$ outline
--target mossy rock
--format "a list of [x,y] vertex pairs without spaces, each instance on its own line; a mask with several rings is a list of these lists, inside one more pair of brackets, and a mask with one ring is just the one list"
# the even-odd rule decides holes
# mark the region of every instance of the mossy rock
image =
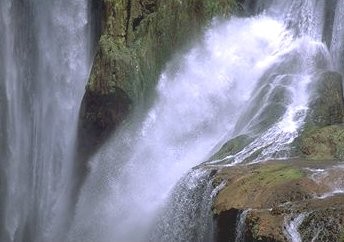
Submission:
[[344,108],[343,91],[342,78],[339,73],[330,71],[325,72],[321,73],[318,79],[315,83],[315,86],[310,87],[313,92],[309,106],[310,110],[306,120],[307,126],[311,126],[322,127],[330,125],[338,124],[342,124],[344,120]]
[[340,160],[344,159],[344,138],[343,134],[344,130],[343,126],[344,112],[343,88],[341,75],[335,72],[329,71],[325,71],[320,74],[316,82],[310,86],[311,95],[312,95],[309,106],[309,110],[306,118],[304,127],[299,136],[295,141],[293,145],[295,155],[303,157],[312,160]]
[[119,88],[116,88],[113,92],[105,95],[100,93],[88,92],[84,96],[80,110],[78,133],[78,153],[81,160],[85,159],[106,140],[114,129],[124,120],[132,106],[131,101],[125,92]]
[[342,241],[343,237],[341,239],[341,235],[343,228],[344,218],[344,214],[343,207],[335,207],[330,206],[323,208],[311,212],[305,219],[299,229],[301,235],[304,241]]
[[[151,104],[155,85],[163,68],[176,52],[186,50],[199,38],[213,16],[219,16],[226,17],[235,6],[236,0],[195,0],[187,1],[173,0],[169,1],[153,0],[102,0],[102,32],[100,36],[98,48],[82,104],[80,115],[81,128],[79,130],[79,137],[86,137],[91,144],[93,140],[105,140],[106,134],[110,134],[126,116],[132,107],[139,105],[146,110]],[[110,98],[116,101],[109,105],[104,101]],[[81,139],[80,144],[85,143]],[[95,101],[95,97],[100,100]]]
[[340,242],[344,242],[344,228],[342,228],[342,230],[341,235],[339,240]]
[[324,161],[316,163],[310,161],[302,160],[290,160],[288,161],[271,161],[256,165],[227,167],[217,172],[214,177],[216,184],[220,181],[225,182],[223,189],[218,193],[213,203],[214,216],[217,227],[216,238],[226,238],[218,241],[227,241],[231,238],[235,238],[235,232],[226,228],[233,226],[234,220],[238,221],[240,213],[246,210],[246,220],[243,229],[244,241],[289,241],[285,228],[286,223],[303,213],[305,217],[298,229],[303,241],[310,241],[314,238],[318,241],[342,241],[344,217],[344,195],[340,194],[317,199],[316,197],[333,190],[331,181],[326,179],[314,181],[311,177],[312,172],[308,169],[329,168],[329,177],[335,179],[341,179],[343,174],[333,167],[337,164]]
[[305,173],[299,168],[285,164],[266,164],[263,165],[243,167],[243,166],[224,169],[217,174],[216,179],[225,180],[227,184],[224,189],[219,192],[214,202],[214,212],[217,214],[232,208],[240,209],[251,208],[267,208],[287,201],[300,200],[308,196],[306,191],[302,186],[296,185],[305,177]]
[[103,32],[100,38],[98,51],[91,74],[90,80],[88,84],[88,89],[97,92],[107,93],[112,92],[113,88],[117,87],[125,91],[134,103],[139,102],[145,97],[155,84],[161,71],[166,63],[178,49],[188,48],[193,42],[202,32],[213,16],[228,16],[230,12],[234,10],[236,5],[236,0],[218,0],[214,1],[206,0],[197,0],[185,1],[173,0],[169,1],[151,0],[103,0]]
[[221,160],[227,157],[235,154],[241,150],[246,146],[252,141],[252,138],[246,135],[240,135],[230,140],[223,145],[218,152],[215,153],[209,160],[213,161],[214,160]]
[[324,127],[312,129],[304,132],[301,136],[299,140],[299,149],[301,152],[301,156],[313,160],[344,160],[344,125],[332,125]]

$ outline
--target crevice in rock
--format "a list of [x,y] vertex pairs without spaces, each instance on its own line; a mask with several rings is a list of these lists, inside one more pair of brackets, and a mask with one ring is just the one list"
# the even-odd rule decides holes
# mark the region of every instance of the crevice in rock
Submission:
[[134,19],[132,25],[133,31],[136,31],[138,26],[139,26],[141,22],[144,18],[144,17],[143,15],[139,15],[138,17]]
[[235,241],[236,235],[236,229],[237,219],[238,215],[240,215],[242,211],[237,209],[232,208],[232,209],[222,212],[219,214],[214,216],[215,224],[215,241],[218,242],[222,242]]
[[125,38],[126,44],[129,44],[127,43],[128,41],[129,28],[131,16],[131,7],[132,5],[131,0],[128,0],[126,9],[127,13],[126,19],[126,23]]

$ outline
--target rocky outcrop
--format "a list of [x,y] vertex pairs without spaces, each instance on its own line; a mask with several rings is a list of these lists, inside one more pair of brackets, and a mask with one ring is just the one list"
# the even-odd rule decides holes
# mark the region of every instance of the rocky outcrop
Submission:
[[[292,236],[299,236],[305,241],[343,241],[344,227],[344,200],[343,165],[336,166],[334,161],[344,160],[344,106],[341,75],[335,72],[323,71],[309,89],[312,97],[309,104],[309,108],[304,127],[299,136],[294,142],[295,154],[299,159],[280,162],[267,162],[256,165],[245,165],[221,168],[215,175],[214,186],[225,182],[224,188],[218,193],[213,203],[214,218],[217,225],[216,235],[217,241],[290,241]],[[225,143],[222,147],[210,160],[224,160],[236,154],[251,142],[252,138],[245,135],[241,135]],[[229,230],[229,226],[239,227],[238,222],[244,211],[246,211],[245,223],[241,230],[242,237],[238,239],[238,231],[233,228]],[[279,94],[275,97],[284,97]]]
[[324,127],[329,125],[340,124],[344,122],[344,108],[343,91],[342,78],[340,74],[335,72],[328,71],[320,74],[319,79],[315,82],[315,86],[311,88],[314,89],[314,93],[310,102],[309,106],[310,110],[306,121],[308,126]]
[[300,135],[296,142],[297,146],[298,154],[302,157],[313,160],[333,160],[331,159],[340,160],[344,159],[344,127],[343,123],[344,119],[344,104],[342,79],[341,75],[335,72],[323,72],[320,76],[315,86],[310,89],[314,90],[315,94],[310,102],[309,107],[310,110],[306,119],[306,123],[304,129]]
[[299,144],[300,151],[302,152],[302,156],[308,159],[313,160],[344,160],[344,124],[340,125],[333,125],[308,131],[301,136]]
[[[151,93],[166,62],[176,55],[176,50],[182,50],[192,44],[198,37],[211,18],[215,16],[226,17],[235,6],[235,0],[195,0],[187,1],[173,0],[169,1],[153,0],[102,0],[102,31],[99,41],[99,46],[83,100],[80,116],[81,126],[79,133],[80,147],[86,146],[91,147],[103,142],[109,132],[115,129],[125,118],[132,108],[138,103],[143,106],[149,105]],[[85,141],[90,143],[84,145]]]
[[219,151],[214,154],[209,160],[220,160],[224,159],[229,156],[231,156],[235,154],[241,150],[249,143],[252,141],[252,137],[245,135],[240,135],[228,141],[221,147]]
[[111,92],[103,95],[96,92],[87,92],[83,98],[83,101],[80,110],[80,114],[78,144],[79,159],[85,159],[90,155],[91,155],[95,148],[99,146],[101,142],[108,138],[112,130],[116,128],[123,119],[128,114],[131,105],[131,101],[126,93],[120,89],[116,89]]
[[344,230],[344,195],[333,193],[333,191],[344,184],[334,184],[333,181],[344,180],[343,167],[325,162],[314,162],[298,160],[280,162],[272,161],[263,164],[222,168],[215,176],[214,185],[225,182],[225,186],[218,194],[213,204],[214,217],[217,224],[216,236],[218,241],[233,241],[236,236],[234,228],[231,233],[222,226],[228,227],[230,222],[238,227],[238,218],[243,211],[248,210],[242,232],[246,241],[286,241],[290,240],[287,227],[298,215],[304,215],[298,230],[304,241],[311,241],[314,237],[319,239],[314,241],[339,241]]

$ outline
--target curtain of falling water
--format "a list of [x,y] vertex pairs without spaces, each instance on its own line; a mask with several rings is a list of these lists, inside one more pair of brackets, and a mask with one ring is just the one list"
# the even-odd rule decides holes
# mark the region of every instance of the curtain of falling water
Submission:
[[82,96],[90,64],[91,29],[89,23],[90,12],[88,0],[62,0],[58,1],[36,0],[1,0],[0,5],[0,25],[2,32],[0,39],[0,58],[1,62],[0,73],[0,120],[1,126],[0,137],[1,151],[0,176],[0,190],[1,194],[0,203],[0,241],[63,241],[64,231],[68,225],[71,202],[71,194],[73,166],[72,160],[79,104]]
[[199,241],[209,241],[206,233],[210,231],[201,222],[204,213],[210,211],[211,203],[208,188],[199,178],[206,179],[197,172],[184,173],[194,166],[207,159],[216,146],[232,135],[248,134],[255,139],[231,160],[224,162],[240,163],[247,159],[255,156],[257,151],[262,151],[255,161],[279,157],[287,157],[290,145],[298,135],[307,114],[310,92],[308,87],[316,78],[319,72],[332,69],[331,58],[327,47],[322,41],[325,11],[325,2],[314,0],[302,0],[286,1],[278,0],[256,5],[266,10],[263,16],[248,18],[233,19],[209,29],[206,33],[203,42],[192,49],[180,60],[181,68],[174,68],[163,73],[157,87],[158,97],[142,124],[130,130],[129,124],[101,150],[90,162],[90,173],[81,192],[76,213],[68,241],[102,241],[106,242],[119,241],[166,241],[192,241],[192,237]]

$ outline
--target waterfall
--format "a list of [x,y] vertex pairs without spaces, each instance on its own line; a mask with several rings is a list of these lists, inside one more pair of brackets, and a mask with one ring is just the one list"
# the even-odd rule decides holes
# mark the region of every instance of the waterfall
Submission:
[[0,191],[1,191],[0,236],[0,241],[63,241],[63,235],[70,219],[71,191],[73,184],[73,154],[78,114],[78,110],[90,67],[90,29],[88,25],[89,10],[87,1],[83,0],[68,1],[22,0],[3,0],[0,4],[0,25],[3,32],[0,43],[0,56],[2,64],[0,70],[1,114],[1,168],[0,172],[1,176]]
[[342,0],[338,0],[337,3],[337,7],[335,11],[335,14],[333,28],[333,32],[331,46],[330,46],[334,61],[336,69],[343,75],[344,73],[344,47],[343,43],[344,33],[344,25],[342,22],[342,20],[344,12],[344,1]]
[[326,198],[332,196],[333,196],[344,193],[344,183],[343,176],[344,166],[342,165],[337,165],[333,166],[330,166],[325,169],[308,169],[308,171],[310,171],[311,176],[310,174],[311,179],[315,181],[316,183],[325,185],[327,187],[327,191],[323,194],[319,194],[321,195],[316,197],[319,198]]
[[289,240],[289,241],[294,242],[302,242],[302,238],[299,232],[298,233],[298,229],[304,220],[307,215],[305,214],[300,214],[294,218],[292,218],[288,221],[285,222],[285,230],[284,232]]
[[245,209],[238,217],[238,221],[236,227],[236,233],[235,242],[244,242],[245,240],[245,235],[246,221],[247,215],[250,211],[250,209]]
[[[70,241],[141,241],[148,237],[152,230],[168,239],[176,238],[176,231],[187,231],[191,223],[178,224],[168,219],[158,219],[157,217],[181,219],[191,205],[187,203],[176,209],[180,194],[174,191],[180,189],[185,198],[193,195],[198,198],[199,190],[189,189],[190,195],[184,191],[195,183],[203,184],[204,178],[196,173],[186,173],[193,167],[207,160],[219,146],[232,137],[245,134],[253,138],[253,141],[231,159],[220,161],[230,165],[238,164],[248,159],[258,161],[274,157],[288,157],[289,145],[297,136],[306,116],[309,93],[307,91],[317,72],[331,67],[330,55],[325,45],[316,39],[310,18],[290,24],[290,16],[277,16],[268,13],[247,18],[232,18],[227,21],[215,21],[205,34],[203,39],[179,59],[172,62],[162,74],[158,84],[156,101],[142,121],[135,120],[127,123],[89,162],[90,173],[82,189],[69,238]],[[188,233],[179,232],[177,240],[184,241],[189,237]],[[310,3],[302,7],[302,13],[314,5]],[[279,5],[272,4],[274,13]],[[187,184],[177,183],[180,178]],[[260,152],[254,160],[250,158]],[[156,220],[161,221],[162,225],[157,225]],[[161,215],[161,211],[165,211],[166,215]]]
[[[37,0],[2,0],[0,4],[0,26],[3,32],[0,38],[0,108],[1,112],[0,133],[0,220],[0,241],[71,241],[94,242],[191,241],[212,241],[214,229],[211,213],[212,200],[223,185],[217,186],[213,183],[213,167],[260,162],[269,159],[284,159],[290,157],[291,145],[298,136],[307,116],[309,100],[319,72],[334,70],[343,73],[343,0],[294,0],[290,1],[274,0],[243,1],[247,17],[232,17],[226,20],[214,19],[198,42],[184,54],[175,56],[161,74],[156,90],[156,97],[150,109],[145,113],[138,109],[109,139],[87,163],[89,172],[78,194],[75,189],[78,179],[74,157],[78,110],[90,67],[95,39],[90,0],[57,1]],[[209,160],[227,141],[241,136],[250,137],[244,148],[220,160]],[[286,234],[294,241],[302,241],[297,231],[305,216],[301,215],[286,223]],[[236,242],[244,240],[241,235],[248,209],[240,217]]]
[[161,76],[157,89],[158,95],[155,103],[140,125],[127,125],[90,161],[90,173],[81,192],[70,237],[70,241],[141,241],[145,236],[164,202],[169,199],[170,193],[183,174],[209,157],[214,148],[231,136],[240,114],[239,110],[245,109],[253,91],[264,72],[284,54],[280,51],[283,44],[287,49],[290,44],[290,38],[282,23],[264,16],[246,19],[234,18],[227,22],[214,22],[213,26],[205,34],[204,39],[179,60],[174,62]]

